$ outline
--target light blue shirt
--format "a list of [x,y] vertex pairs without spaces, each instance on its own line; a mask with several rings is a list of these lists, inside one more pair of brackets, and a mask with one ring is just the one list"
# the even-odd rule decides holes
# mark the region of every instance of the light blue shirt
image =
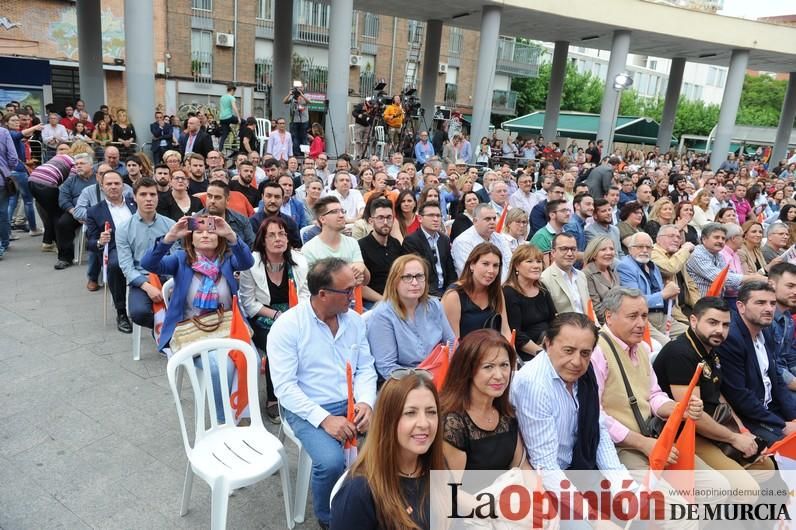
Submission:
[[164,236],[176,222],[168,217],[156,214],[152,223],[146,223],[137,211],[129,220],[116,229],[116,240],[117,254],[119,265],[129,285],[139,287],[148,280],[148,271],[141,266],[140,262],[147,251],[154,247],[156,239]]
[[416,161],[421,165],[426,163],[428,159],[434,156],[435,154],[434,148],[430,140],[426,141],[427,142],[418,141],[415,146],[414,152]]
[[[546,352],[542,352],[522,367],[514,377],[510,391],[510,399],[516,410],[519,425],[531,465],[534,469],[548,471],[542,475],[545,488],[552,491],[560,490],[560,482],[565,476],[563,471],[569,468],[577,435],[578,413],[577,382],[570,395],[565,383],[554,369]],[[601,416],[600,425],[600,438],[597,451],[597,466],[602,471],[627,471],[619,458]],[[556,470],[563,470],[559,473],[550,473]]]
[[412,320],[401,319],[390,301],[379,302],[374,308],[367,321],[367,334],[369,342],[373,345],[372,349],[375,360],[376,370],[382,378],[387,379],[395,369],[406,367],[414,368],[428,356],[438,343],[453,343],[456,338],[438,300],[429,297],[427,303],[419,304]]
[[376,371],[367,338],[365,323],[359,315],[350,310],[338,316],[338,331],[334,336],[327,324],[318,318],[309,300],[301,302],[278,318],[269,332],[267,350],[275,394],[283,407],[316,427],[330,414],[321,406],[347,400],[346,361],[351,363],[354,379],[354,396],[356,402],[364,402],[373,408],[376,398]]

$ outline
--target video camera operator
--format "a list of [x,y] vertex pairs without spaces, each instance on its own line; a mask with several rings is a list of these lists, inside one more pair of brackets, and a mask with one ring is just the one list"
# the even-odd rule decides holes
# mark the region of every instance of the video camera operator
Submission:
[[302,156],[300,146],[308,144],[309,116],[308,106],[309,102],[303,92],[303,87],[300,82],[294,82],[294,85],[290,92],[283,100],[283,104],[289,104],[290,127],[290,131],[292,138],[292,146],[293,156]]
[[401,131],[405,117],[405,113],[402,104],[400,95],[395,95],[392,99],[392,103],[386,106],[383,114],[383,118],[388,127],[388,134],[391,146],[391,151],[397,151],[399,148]]
[[352,114],[354,121],[354,139],[357,151],[356,158],[363,158],[365,155],[370,128],[376,115],[376,106],[371,97],[367,97],[363,102],[358,104],[353,107]]

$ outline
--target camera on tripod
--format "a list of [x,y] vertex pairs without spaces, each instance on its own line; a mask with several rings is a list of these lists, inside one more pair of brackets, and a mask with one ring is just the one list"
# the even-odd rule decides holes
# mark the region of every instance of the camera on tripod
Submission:
[[420,99],[416,95],[416,88],[412,87],[407,87],[400,93],[401,97],[402,105],[407,116],[416,116],[420,115],[421,105]]

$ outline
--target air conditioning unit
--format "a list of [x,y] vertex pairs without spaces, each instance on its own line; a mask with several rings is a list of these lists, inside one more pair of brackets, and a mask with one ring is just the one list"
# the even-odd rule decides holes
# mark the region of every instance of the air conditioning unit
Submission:
[[359,55],[350,55],[349,65],[353,67],[355,66],[360,67],[364,64],[364,60],[363,56]]
[[446,63],[439,63],[438,73],[440,74],[444,74],[447,73],[448,69],[448,64]]
[[216,46],[221,47],[234,47],[234,35],[226,33],[216,33]]

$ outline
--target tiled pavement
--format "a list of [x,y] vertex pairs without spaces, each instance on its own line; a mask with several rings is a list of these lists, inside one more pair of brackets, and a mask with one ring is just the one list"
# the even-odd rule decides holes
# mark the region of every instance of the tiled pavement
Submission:
[[[186,461],[175,407],[165,373],[166,362],[155,350],[153,340],[144,332],[141,361],[132,361],[131,336],[117,332],[110,299],[107,325],[103,325],[103,291],[89,293],[85,288],[86,263],[61,271],[54,271],[55,254],[39,251],[40,239],[22,235],[0,263],[0,529],[131,529],[210,528],[210,489],[197,476],[188,515],[178,516]],[[277,475],[235,493],[230,499],[228,529],[286,528],[280,481]],[[296,448],[287,442],[292,482],[295,486]],[[309,505],[306,522],[296,528],[317,528]]]

